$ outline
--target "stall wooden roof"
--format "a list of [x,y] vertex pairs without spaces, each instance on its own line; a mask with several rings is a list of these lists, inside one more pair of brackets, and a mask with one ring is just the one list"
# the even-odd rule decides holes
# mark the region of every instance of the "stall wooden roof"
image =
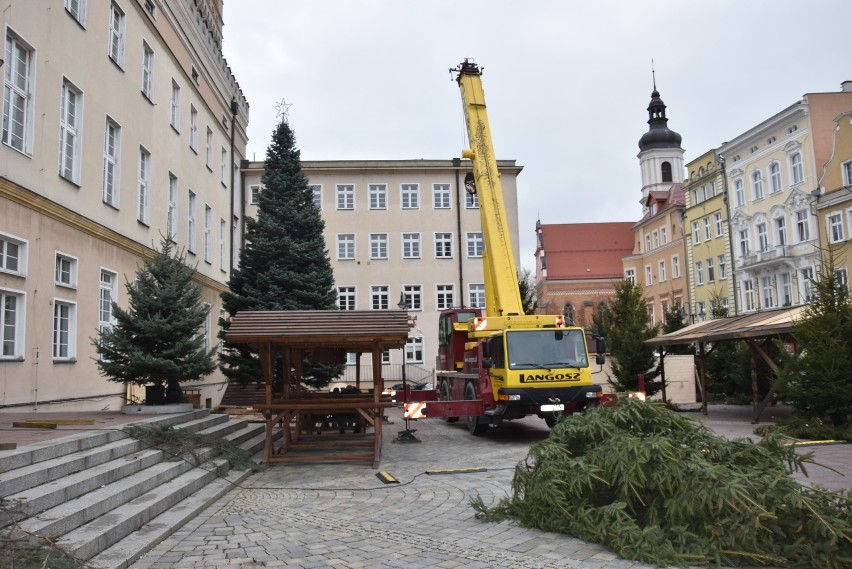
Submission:
[[732,317],[721,318],[693,324],[671,333],[653,338],[645,341],[646,345],[659,346],[685,344],[697,342],[713,342],[727,340],[763,338],[774,336],[783,336],[792,334],[797,321],[801,319],[804,306],[797,306],[789,308],[769,310]]
[[227,341],[237,343],[270,344],[285,344],[296,348],[336,347],[351,351],[368,351],[377,344],[382,349],[398,349],[404,346],[410,329],[407,311],[397,310],[378,310],[344,311],[337,310],[317,311],[239,311],[231,320],[225,335]]

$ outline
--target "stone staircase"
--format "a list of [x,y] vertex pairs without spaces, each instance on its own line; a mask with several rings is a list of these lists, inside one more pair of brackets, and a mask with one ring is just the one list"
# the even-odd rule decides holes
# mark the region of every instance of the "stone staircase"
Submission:
[[[195,449],[194,453],[203,463],[196,467],[193,457],[182,459],[132,438],[119,429],[88,432],[0,453],[0,497],[4,506],[0,511],[0,528],[4,531],[24,532],[50,538],[57,546],[93,568],[124,569],[250,475],[251,470],[233,471],[228,461],[211,448]],[[265,442],[264,425],[202,410],[139,421],[137,425],[169,426],[229,440],[259,458]]]

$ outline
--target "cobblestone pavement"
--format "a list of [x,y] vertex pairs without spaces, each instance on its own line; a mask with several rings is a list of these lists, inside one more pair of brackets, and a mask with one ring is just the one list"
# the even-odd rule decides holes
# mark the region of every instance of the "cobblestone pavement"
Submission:
[[[621,559],[605,548],[563,535],[522,528],[508,522],[496,524],[477,520],[468,501],[477,496],[490,505],[510,493],[513,470],[531,445],[548,435],[543,421],[534,417],[512,422],[482,437],[470,437],[462,423],[448,424],[440,420],[411,422],[421,443],[397,443],[393,439],[404,426],[397,409],[391,412],[393,424],[385,425],[385,441],[381,469],[401,482],[384,485],[369,464],[276,465],[248,479],[243,488],[234,489],[135,564],[132,569],[214,567],[357,568],[381,569],[402,567],[471,568],[561,568],[652,569],[649,565]],[[746,418],[719,416],[721,434],[733,437],[748,436],[753,429]],[[477,472],[426,474],[426,470],[485,469]]]

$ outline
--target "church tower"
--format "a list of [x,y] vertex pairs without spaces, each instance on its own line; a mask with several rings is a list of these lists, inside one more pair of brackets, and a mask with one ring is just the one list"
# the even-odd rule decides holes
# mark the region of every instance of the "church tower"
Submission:
[[684,151],[681,145],[681,135],[669,128],[666,113],[666,106],[660,97],[654,80],[654,88],[651,95],[651,100],[647,108],[649,116],[648,122],[649,130],[641,138],[639,142],[639,154],[642,182],[642,203],[644,208],[650,191],[666,191],[670,189],[673,183],[683,183],[684,169]]

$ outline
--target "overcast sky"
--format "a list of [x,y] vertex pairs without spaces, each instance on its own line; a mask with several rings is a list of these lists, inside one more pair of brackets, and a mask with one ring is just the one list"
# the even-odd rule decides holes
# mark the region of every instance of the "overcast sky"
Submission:
[[518,179],[521,266],[533,268],[535,220],[546,224],[638,220],[641,215],[638,140],[646,132],[654,61],[657,87],[667,107],[668,126],[682,135],[686,162],[732,138],[799,100],[807,92],[838,92],[841,81],[852,80],[852,0],[588,0],[584,1],[452,0],[224,0],[224,54],[250,105],[248,158],[263,160],[276,119],[276,103],[285,99],[303,160],[453,158],[467,145],[459,91],[448,70],[470,57],[484,68],[483,80],[496,157],[515,160],[525,168]]

